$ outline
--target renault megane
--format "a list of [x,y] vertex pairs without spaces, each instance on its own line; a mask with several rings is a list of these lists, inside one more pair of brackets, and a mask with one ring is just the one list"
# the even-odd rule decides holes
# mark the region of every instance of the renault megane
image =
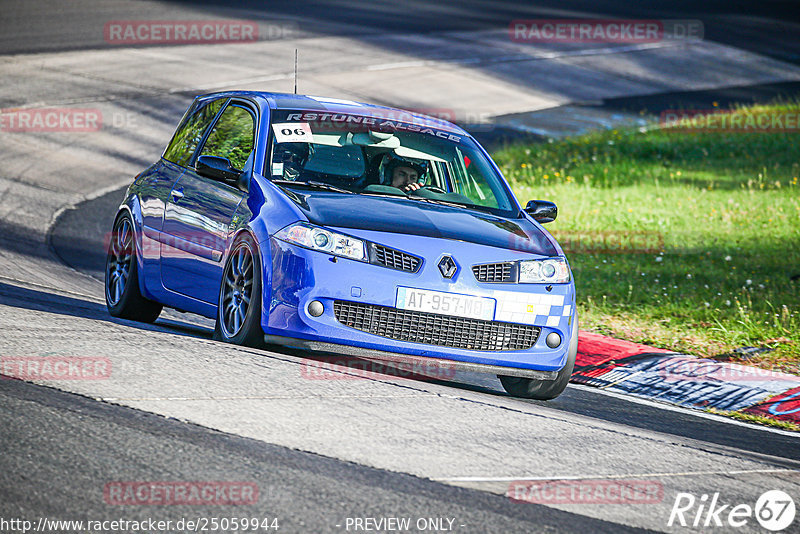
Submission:
[[107,257],[105,294],[109,311],[115,317],[154,322],[164,306],[216,318],[215,339],[249,346],[267,343],[369,358],[407,356],[498,375],[511,395],[540,399],[554,398],[566,388],[576,356],[578,328],[572,272],[561,247],[541,225],[557,218],[554,203],[531,200],[523,209],[487,152],[465,131],[451,123],[405,111],[335,99],[257,92],[225,92],[196,97],[159,160],[135,177],[116,216]]

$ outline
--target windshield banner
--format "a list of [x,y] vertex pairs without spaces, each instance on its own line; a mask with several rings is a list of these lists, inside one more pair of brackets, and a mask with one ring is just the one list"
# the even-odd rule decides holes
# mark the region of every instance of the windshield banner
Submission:
[[[385,117],[375,117],[337,113],[301,111],[288,113],[285,120],[311,124],[314,130],[327,129],[342,129],[343,126],[352,131],[361,131],[372,130],[396,132],[409,132],[426,134],[442,139],[457,143],[461,141],[461,136],[441,129],[432,127],[434,119],[417,118],[410,113],[403,113],[405,120],[412,120],[416,122],[412,123]],[[438,122],[435,126],[441,126]]]

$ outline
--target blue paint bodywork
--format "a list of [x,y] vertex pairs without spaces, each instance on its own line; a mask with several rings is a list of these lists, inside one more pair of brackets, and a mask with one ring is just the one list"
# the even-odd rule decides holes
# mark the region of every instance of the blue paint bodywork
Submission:
[[[478,283],[471,269],[474,264],[532,259],[564,255],[557,242],[514,201],[514,216],[506,217],[460,207],[373,196],[347,195],[315,190],[289,192],[266,178],[262,164],[253,167],[248,192],[197,174],[192,166],[182,167],[163,158],[135,178],[120,209],[130,212],[135,225],[140,289],[144,296],[170,307],[215,318],[223,268],[233,242],[241,232],[249,232],[258,244],[262,268],[262,327],[266,335],[327,342],[400,353],[519,368],[556,371],[565,365],[575,313],[575,283],[552,284],[548,292],[544,284]],[[333,300],[340,300],[395,307],[398,286],[503,299],[514,293],[560,296],[571,311],[560,316],[556,325],[537,324],[543,329],[533,349],[517,351],[479,351],[392,340],[339,324],[333,313]],[[331,255],[297,246],[273,237],[277,231],[297,221],[306,221],[345,234],[412,254],[424,260],[415,274]],[[234,99],[248,106],[257,116],[253,162],[265,162],[271,141],[270,120],[275,110],[296,109],[378,116],[396,114],[397,110],[362,104],[323,101],[303,96],[248,92],[230,92],[198,97],[188,112],[211,99]],[[453,124],[404,112],[407,121],[417,118],[440,129],[469,139],[469,135]],[[459,268],[452,280],[443,278],[436,264],[445,253],[453,257]],[[325,305],[323,315],[313,318],[306,309],[310,300],[318,300]],[[564,342],[553,350],[544,343],[548,332],[559,332]]]

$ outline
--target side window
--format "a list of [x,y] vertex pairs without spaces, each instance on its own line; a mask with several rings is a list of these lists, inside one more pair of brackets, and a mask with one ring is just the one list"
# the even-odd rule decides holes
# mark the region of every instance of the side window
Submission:
[[486,175],[492,171],[487,168],[478,168],[478,164],[456,148],[456,158],[451,162],[453,173],[453,187],[455,192],[467,198],[472,204],[502,209],[509,209],[507,202],[503,202],[504,194],[494,191],[491,183],[487,180]]
[[218,99],[207,104],[192,113],[176,132],[165,152],[163,157],[169,161],[184,166],[188,166],[193,154],[201,140],[205,131],[215,117],[225,100],[226,99]]
[[233,167],[238,170],[242,170],[254,147],[254,119],[252,114],[245,108],[235,105],[230,105],[224,111],[210,133],[200,155],[206,155],[222,157],[229,159]]

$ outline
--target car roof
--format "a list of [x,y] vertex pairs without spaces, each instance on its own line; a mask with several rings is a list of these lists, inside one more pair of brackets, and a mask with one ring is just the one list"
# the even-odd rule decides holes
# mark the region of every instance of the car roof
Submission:
[[233,97],[237,96],[261,99],[266,101],[270,109],[281,110],[293,110],[316,111],[341,114],[364,115],[407,123],[418,124],[441,129],[464,135],[469,135],[466,131],[451,122],[412,111],[334,98],[295,94],[252,91],[228,91],[219,93],[212,93],[198,97],[221,96]]

